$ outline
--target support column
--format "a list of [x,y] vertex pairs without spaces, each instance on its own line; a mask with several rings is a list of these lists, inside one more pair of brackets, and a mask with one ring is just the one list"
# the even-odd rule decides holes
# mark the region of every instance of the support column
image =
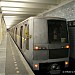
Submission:
[[2,16],[2,13],[0,13],[0,45],[6,33],[6,25],[4,20]]
[[1,45],[2,37],[2,26],[1,21],[2,17],[2,13],[0,13],[0,43]]

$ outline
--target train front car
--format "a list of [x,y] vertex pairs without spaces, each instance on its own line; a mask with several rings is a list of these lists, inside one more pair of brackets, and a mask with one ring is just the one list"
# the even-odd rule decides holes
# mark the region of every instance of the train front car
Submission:
[[33,69],[36,70],[44,70],[42,71],[46,70],[50,73],[52,74],[56,73],[60,73],[61,72],[60,68],[61,69],[65,67],[68,67],[69,63],[69,44],[68,40],[69,42],[68,35],[68,30],[66,22],[67,21],[63,18],[34,18],[33,21]]

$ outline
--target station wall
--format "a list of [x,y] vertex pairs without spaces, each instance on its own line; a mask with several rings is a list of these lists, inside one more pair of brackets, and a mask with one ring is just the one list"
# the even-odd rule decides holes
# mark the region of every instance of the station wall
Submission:
[[75,20],[75,1],[73,0],[73,1],[66,4],[53,10],[48,12],[44,14],[43,15],[43,16],[56,17],[66,18],[68,21],[73,20]]
[[2,39],[3,40],[6,33],[6,27],[5,22],[2,16],[2,13],[0,13],[0,45],[2,43]]

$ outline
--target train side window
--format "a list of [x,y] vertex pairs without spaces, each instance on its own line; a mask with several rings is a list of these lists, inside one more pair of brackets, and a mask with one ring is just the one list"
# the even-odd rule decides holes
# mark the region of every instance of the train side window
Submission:
[[57,42],[58,43],[63,42],[67,42],[67,30],[66,21],[61,20],[63,21],[59,20],[48,20],[48,36],[49,40],[48,38],[50,44],[51,43],[56,43]]
[[23,34],[22,36],[23,32],[23,26],[21,26],[20,29],[20,47],[22,50],[22,38]]
[[25,33],[26,45],[26,49],[29,50],[29,25],[25,24]]
[[27,24],[24,25],[27,26]]
[[17,43],[17,29],[16,27],[15,36],[15,40]]

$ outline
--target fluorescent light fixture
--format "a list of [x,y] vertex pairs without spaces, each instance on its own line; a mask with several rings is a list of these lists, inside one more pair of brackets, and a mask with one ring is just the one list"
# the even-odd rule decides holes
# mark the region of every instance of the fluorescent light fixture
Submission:
[[28,14],[37,15],[39,13],[35,12],[34,13],[32,12],[21,12],[9,11],[2,11],[3,14]]
[[22,9],[20,8],[13,8],[5,7],[1,7],[1,10],[5,10],[12,11],[20,11]]
[[21,7],[28,8],[38,8],[43,9],[47,9],[47,5],[40,4],[42,5],[39,4],[27,3],[13,2],[1,2],[1,7],[18,7],[23,8]]
[[16,18],[18,16],[4,16],[4,18]]
[[2,11],[2,13],[13,14],[18,14],[23,12],[16,12],[12,11],[14,12],[10,11]]
[[[19,6],[17,4],[19,3],[12,2],[1,2],[1,6]],[[20,5],[21,4],[19,4],[19,5]]]
[[40,12],[44,10],[42,9],[37,9],[38,10],[34,11],[36,9],[33,8],[21,8],[17,7],[19,8],[15,7],[1,7],[1,10],[4,11],[15,11],[19,12],[17,11],[22,12],[27,12],[25,11],[30,12],[34,12],[32,11],[36,12]]
[[18,2],[22,2],[29,3],[27,2],[32,3],[43,3],[47,4],[45,3],[50,4],[58,4],[59,2],[59,0],[5,0],[8,1],[12,2],[10,1],[15,2],[13,1]]
[[27,3],[23,3],[15,2],[1,2],[1,6],[5,6],[12,7],[23,7],[27,5]]

